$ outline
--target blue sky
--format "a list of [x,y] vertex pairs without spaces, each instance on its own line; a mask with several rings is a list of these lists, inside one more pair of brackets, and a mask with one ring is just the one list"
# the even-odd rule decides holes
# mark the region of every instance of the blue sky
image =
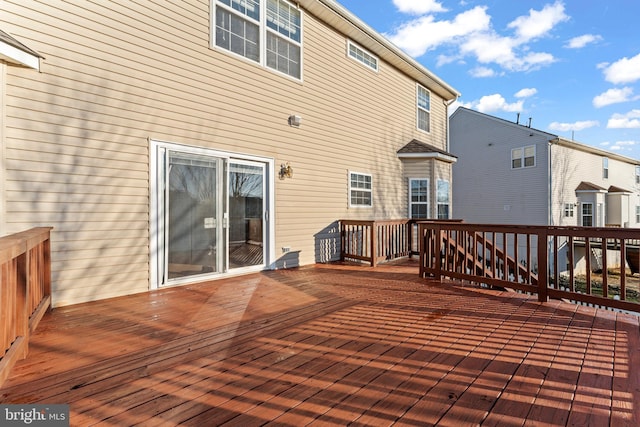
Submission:
[[640,35],[637,18],[640,14],[640,0],[528,0],[337,0],[346,8],[460,92],[458,104],[502,118],[515,121],[520,112],[520,123],[526,124],[531,117],[532,127],[603,149],[640,160]]

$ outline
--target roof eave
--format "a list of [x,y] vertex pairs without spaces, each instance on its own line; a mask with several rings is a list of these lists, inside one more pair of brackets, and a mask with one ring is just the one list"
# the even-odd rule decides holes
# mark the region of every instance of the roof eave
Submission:
[[298,0],[297,2],[314,15],[382,58],[442,97],[447,101],[453,101],[459,97],[460,93],[396,46],[362,21],[345,8],[333,0]]
[[457,163],[457,157],[453,156],[448,156],[444,154],[440,153],[436,153],[432,152],[433,153],[398,153],[398,157],[401,158],[424,159],[434,159],[442,161],[449,163]]

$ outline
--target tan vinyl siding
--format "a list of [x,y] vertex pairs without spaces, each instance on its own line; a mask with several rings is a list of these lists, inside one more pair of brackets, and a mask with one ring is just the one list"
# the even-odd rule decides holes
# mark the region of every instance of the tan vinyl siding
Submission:
[[[335,236],[335,221],[342,218],[399,218],[407,216],[406,172],[395,152],[414,138],[445,150],[447,113],[442,99],[431,91],[431,133],[416,130],[416,82],[381,59],[378,74],[346,57],[346,38],[306,12],[303,16],[303,81],[292,79],[210,47],[209,0],[185,0],[178,5],[162,1],[136,3],[124,0],[109,2],[29,2],[3,1],[0,19],[4,30],[19,38],[45,57],[40,72],[7,66],[6,127],[6,226],[8,233],[36,226],[53,226],[53,272],[54,306],[148,290],[149,284],[149,139],[159,140],[273,158],[277,169],[281,163],[290,162],[295,177],[275,182],[276,259],[281,256],[280,247],[287,246],[298,255],[297,264],[309,264],[323,259],[320,239]],[[348,208],[348,171],[373,175],[373,209]],[[301,128],[291,128],[286,122],[291,113],[302,116]]]

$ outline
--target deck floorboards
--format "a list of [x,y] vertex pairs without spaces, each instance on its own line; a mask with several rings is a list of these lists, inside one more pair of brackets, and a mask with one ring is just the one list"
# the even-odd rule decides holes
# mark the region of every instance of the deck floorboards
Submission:
[[19,362],[0,390],[0,403],[69,403],[72,425],[123,425],[328,426],[343,425],[366,426],[484,425],[491,426],[551,425],[556,426],[640,426],[640,330],[637,316],[554,301],[542,304],[532,297],[512,292],[491,290],[455,282],[435,282],[419,278],[414,263],[376,266],[326,265],[266,272],[54,309],[45,315],[31,339],[29,358]]

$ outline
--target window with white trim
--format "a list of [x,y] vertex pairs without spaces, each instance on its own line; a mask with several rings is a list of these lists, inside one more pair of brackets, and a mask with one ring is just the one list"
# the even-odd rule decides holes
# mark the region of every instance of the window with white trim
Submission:
[[602,158],[603,175],[603,179],[608,179],[609,175],[609,164],[607,156]]
[[436,196],[437,200],[437,219],[449,219],[450,206],[449,187],[449,181],[445,180],[437,180],[437,192]]
[[636,184],[640,184],[640,166],[636,166],[635,169],[635,180]]
[[511,150],[511,168],[514,169],[524,168],[535,167],[536,163],[536,148],[534,144],[529,146],[515,148]]
[[372,207],[372,176],[373,175],[355,172],[350,172],[349,183],[349,203],[351,207]]
[[572,203],[565,203],[564,208],[564,216],[567,217],[574,217],[574,204]]
[[214,45],[267,67],[297,79],[301,79],[302,67],[302,20],[301,11],[294,5],[284,0],[215,0],[215,18]]
[[417,93],[416,97],[417,101],[417,127],[418,129],[426,132],[430,132],[430,92],[425,88],[420,85],[417,85]]
[[372,54],[365,50],[359,46],[348,40],[347,45],[348,56],[364,65],[373,70],[377,72],[378,70],[378,58]]
[[636,223],[640,223],[640,206],[636,206],[635,209],[635,213]]
[[584,226],[592,226],[594,225],[593,218],[593,203],[582,203],[581,208],[582,212],[581,213],[581,225]]
[[430,217],[429,200],[429,180],[420,178],[411,178],[409,181],[409,203],[410,201],[409,214],[410,218],[415,219],[426,219]]

